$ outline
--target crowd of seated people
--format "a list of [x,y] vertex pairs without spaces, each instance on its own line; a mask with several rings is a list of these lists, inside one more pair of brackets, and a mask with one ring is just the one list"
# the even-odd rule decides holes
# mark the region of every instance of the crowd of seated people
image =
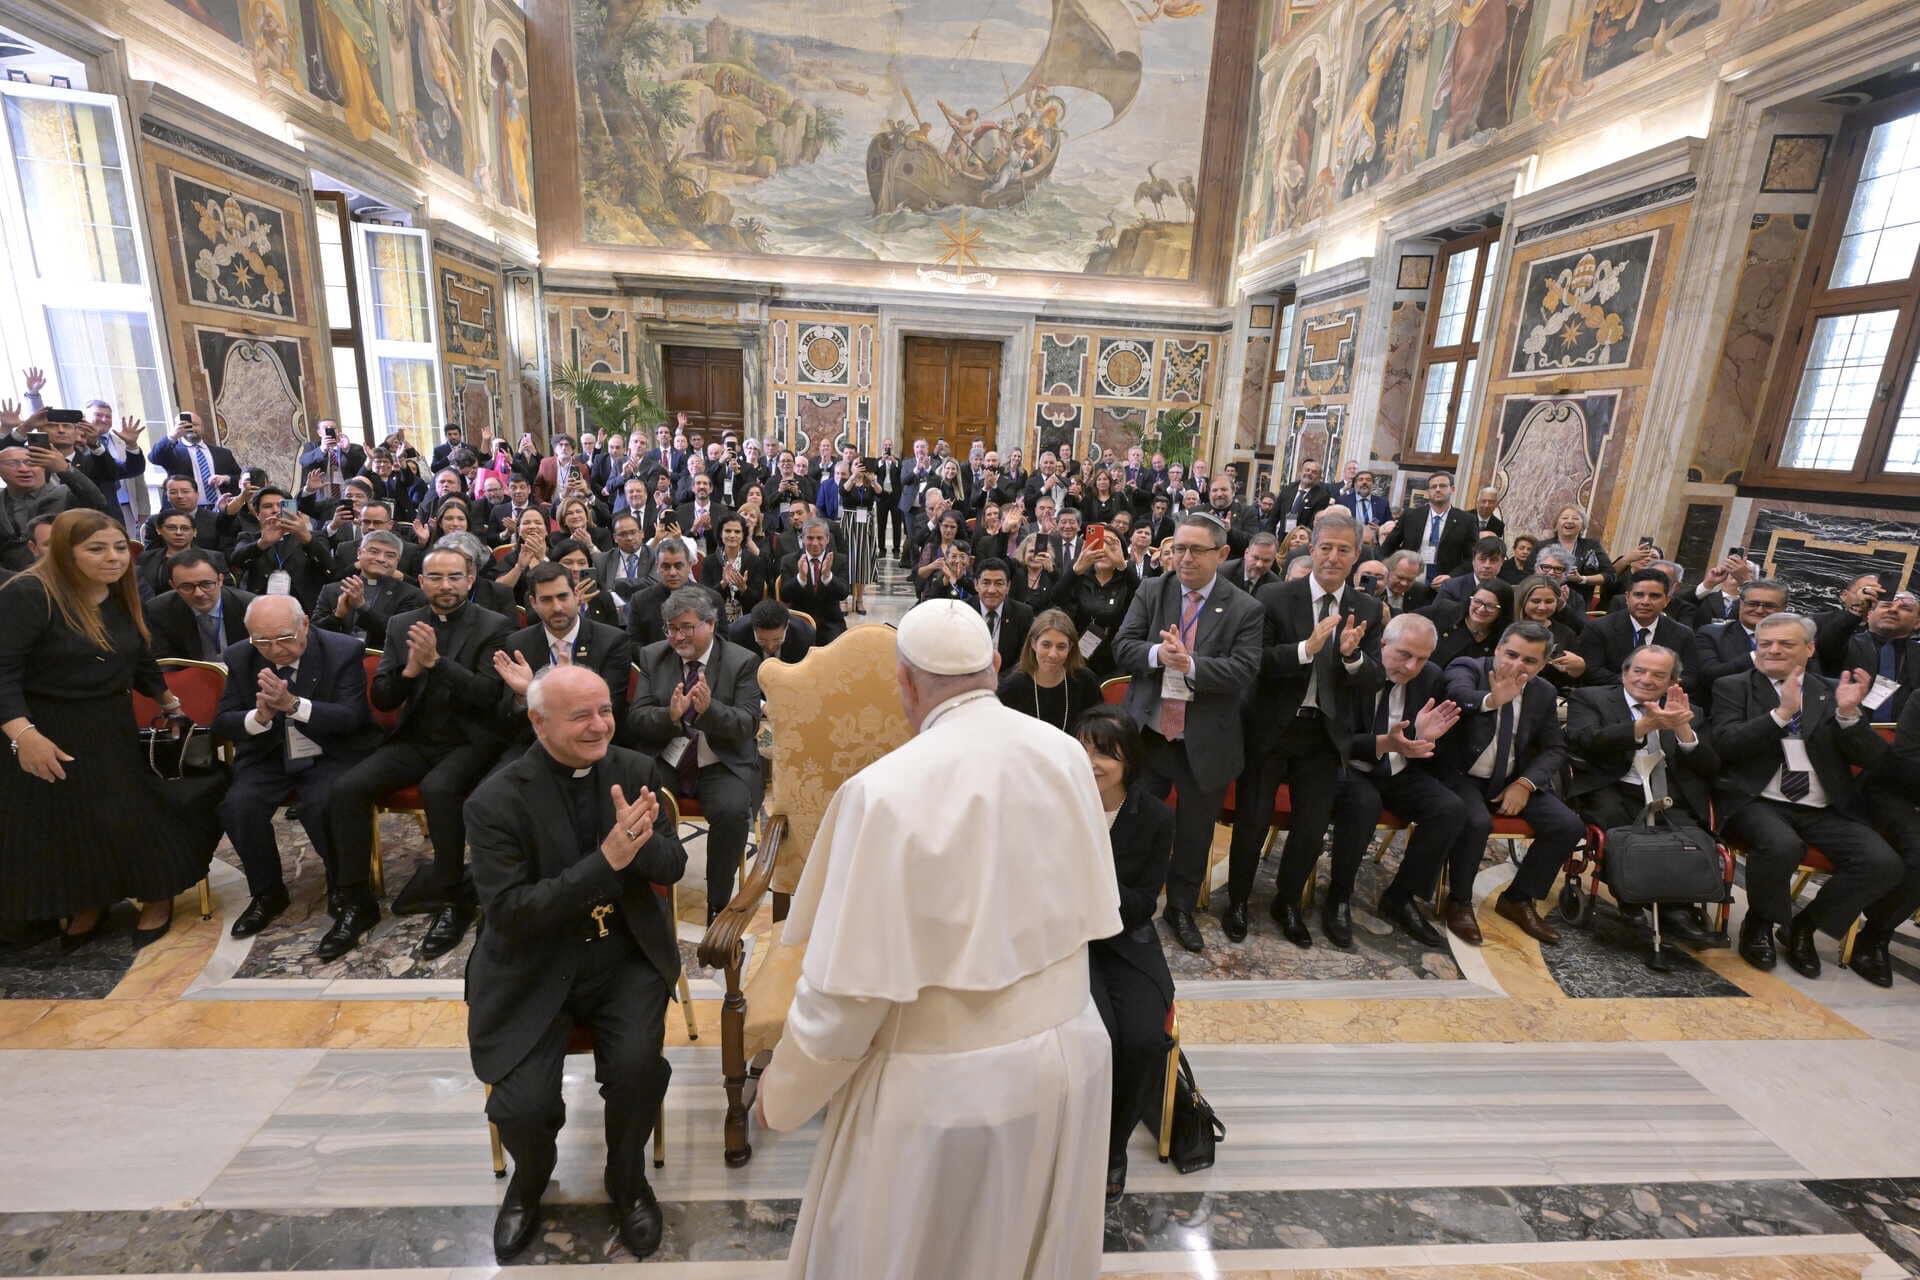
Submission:
[[[610,685],[620,745],[652,757],[663,783],[705,815],[709,912],[725,906],[763,790],[756,668],[832,643],[864,609],[881,555],[898,560],[916,597],[962,599],[988,622],[1008,705],[1076,734],[1102,701],[1101,682],[1124,676],[1125,751],[1107,727],[1095,739],[1125,757],[1128,785],[1172,801],[1163,922],[1178,945],[1203,949],[1194,913],[1229,783],[1237,788],[1221,927],[1230,944],[1247,938],[1256,875],[1282,783],[1291,794],[1269,915],[1294,945],[1352,947],[1355,873],[1384,819],[1412,825],[1406,850],[1374,909],[1425,946],[1482,941],[1470,889],[1496,821],[1523,823],[1529,849],[1491,909],[1546,946],[1559,936],[1538,908],[1585,829],[1629,822],[1658,783],[1689,822],[1712,826],[1748,858],[1749,901],[1738,949],[1755,966],[1819,970],[1813,938],[1865,920],[1851,967],[1884,986],[1891,929],[1920,906],[1920,818],[1914,796],[1920,602],[1871,574],[1844,585],[1838,606],[1810,614],[1736,551],[1692,583],[1649,542],[1613,556],[1569,506],[1544,530],[1510,528],[1493,490],[1460,507],[1445,473],[1396,513],[1381,477],[1353,465],[1334,483],[1312,461],[1277,492],[1249,500],[1239,474],[1131,451],[1084,460],[975,447],[963,459],[923,440],[869,457],[824,443],[810,453],[677,421],[632,434],[470,439],[455,425],[425,455],[400,433],[368,449],[325,420],[295,458],[238,458],[188,412],[144,455],[141,428],[96,401],[75,421],[32,398],[0,404],[0,568],[56,601],[92,596],[68,512],[95,511],[123,533],[126,581],[97,602],[111,638],[128,612],[144,658],[221,662],[229,672],[216,732],[237,745],[220,819],[245,868],[251,900],[232,931],[250,937],[288,908],[270,818],[293,801],[326,871],[330,925],[316,954],[340,960],[387,911],[431,917],[419,947],[429,960],[457,947],[476,917],[463,806],[532,741],[525,692],[543,668],[587,665]],[[0,608],[0,698],[21,776],[52,782],[69,747],[38,728],[34,652],[93,634],[82,617]],[[424,812],[432,859],[384,905],[370,883],[376,811],[402,791]],[[152,884],[93,870],[13,907],[85,941],[103,904]],[[1834,867],[1816,898],[1797,909],[1787,890],[1809,847]],[[137,521],[132,492],[150,463],[164,471],[152,517]],[[1315,929],[1302,895],[1325,852],[1331,866]],[[1684,939],[1705,941],[1696,914],[1672,909],[1661,922]]]

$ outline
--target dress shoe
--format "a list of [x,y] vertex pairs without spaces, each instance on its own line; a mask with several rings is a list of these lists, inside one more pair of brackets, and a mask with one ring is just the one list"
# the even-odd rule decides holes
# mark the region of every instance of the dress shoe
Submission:
[[1483,936],[1477,924],[1477,918],[1470,902],[1454,901],[1447,906],[1444,916],[1444,923],[1450,932],[1466,944],[1477,947],[1483,945]]
[[1181,946],[1190,952],[1199,953],[1204,952],[1204,942],[1191,911],[1170,907],[1165,911],[1164,918],[1169,929]]
[[523,1251],[530,1243],[540,1224],[542,1187],[529,1192],[524,1186],[517,1170],[496,1217],[493,1235],[493,1246],[497,1261],[506,1262]]
[[1863,933],[1856,941],[1848,967],[1860,976],[1882,988],[1890,988],[1893,984],[1893,974],[1888,942],[1884,939],[1870,939]]
[[1444,939],[1412,899],[1382,901],[1379,905],[1379,913],[1402,931],[1425,947],[1439,949],[1444,948]]
[[316,948],[315,957],[324,963],[339,959],[354,948],[362,936],[379,922],[381,914],[369,891],[354,895],[343,894],[332,926],[322,938]]
[[282,887],[264,894],[253,897],[231,927],[230,936],[237,939],[255,936],[289,907],[289,896],[286,888]]
[[133,948],[136,952],[158,941],[170,931],[173,923],[173,914],[170,903],[166,919],[158,926],[145,928],[136,926],[132,931],[131,938]]
[[1321,916],[1323,931],[1329,942],[1341,949],[1352,949],[1354,943],[1350,904],[1344,901],[1336,902],[1329,901],[1323,908]]
[[1124,1193],[1127,1165],[1126,1157],[1123,1154],[1116,1159],[1110,1161],[1107,1171],[1105,1189],[1105,1203],[1110,1207],[1116,1204]]
[[1246,902],[1230,903],[1223,916],[1222,921],[1223,932],[1228,940],[1236,943],[1244,941],[1249,931],[1248,909]]
[[1539,917],[1533,903],[1529,900],[1511,899],[1503,896],[1496,900],[1495,910],[1498,915],[1514,924],[1529,936],[1545,945],[1556,945],[1559,941],[1559,935]]
[[649,1184],[643,1178],[629,1201],[615,1200],[615,1209],[619,1216],[618,1229],[622,1241],[637,1260],[643,1260],[659,1249],[664,1233],[664,1218],[658,1202]]
[[1300,949],[1311,949],[1312,939],[1303,912],[1294,898],[1286,898],[1283,905],[1282,898],[1276,898],[1272,913],[1284,936]]
[[420,950],[422,958],[435,959],[455,949],[463,938],[472,920],[472,910],[455,902],[443,907],[434,917],[423,939]]
[[1705,947],[1712,941],[1711,936],[1697,924],[1692,913],[1684,907],[1658,907],[1660,928],[1663,940],[1677,941],[1690,947]]
[[101,910],[91,928],[78,932],[62,930],[60,937],[60,950],[64,953],[69,953],[93,941],[105,932],[108,920],[107,910]]
[[1801,912],[1794,920],[1786,934],[1787,962],[1796,972],[1809,979],[1818,979],[1822,972],[1822,963],[1818,954],[1815,940],[1816,930],[1808,912]]
[[1771,923],[1749,913],[1743,920],[1738,933],[1738,952],[1748,964],[1762,971],[1772,971],[1776,966],[1777,956]]

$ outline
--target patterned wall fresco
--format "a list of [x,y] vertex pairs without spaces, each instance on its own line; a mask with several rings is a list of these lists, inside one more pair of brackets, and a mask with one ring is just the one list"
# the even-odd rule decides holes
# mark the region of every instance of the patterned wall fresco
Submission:
[[1279,440],[1273,451],[1276,475],[1283,478],[1295,475],[1301,462],[1320,461],[1331,474],[1344,454],[1349,412],[1356,374],[1356,359],[1366,315],[1364,279],[1352,285],[1303,297],[1296,307],[1288,369],[1287,399],[1282,411]]
[[879,352],[876,314],[776,307],[768,310],[765,347],[766,402],[763,435],[775,437],[798,449],[816,449],[821,439],[847,439],[868,454],[874,451]]
[[1207,449],[1218,415],[1218,389],[1226,332],[1215,330],[1158,330],[1050,324],[1038,326],[1028,386],[1031,417],[1025,439],[1030,461],[1041,449],[1069,447],[1081,458],[1094,457],[1109,447],[1121,458],[1133,443],[1153,449],[1164,411],[1191,411],[1199,414],[1201,450]]
[[505,431],[512,418],[504,396],[508,381],[500,271],[444,241],[437,244],[432,267],[444,372],[446,421],[460,424],[469,440],[482,431]]
[[325,336],[308,249],[310,194],[304,181],[212,141],[192,137],[161,121],[145,119],[140,140],[147,220],[159,265],[161,311],[171,331],[172,374],[182,408],[191,409],[225,442],[246,458],[291,459],[296,444],[310,436],[310,423],[331,412],[331,393],[321,361]]

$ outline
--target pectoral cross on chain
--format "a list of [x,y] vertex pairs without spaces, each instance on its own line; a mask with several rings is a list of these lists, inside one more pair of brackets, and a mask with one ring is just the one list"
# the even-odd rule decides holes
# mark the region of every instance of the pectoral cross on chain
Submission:
[[595,937],[602,938],[610,936],[605,922],[615,909],[612,903],[603,903],[593,907],[590,911],[590,915],[598,931]]

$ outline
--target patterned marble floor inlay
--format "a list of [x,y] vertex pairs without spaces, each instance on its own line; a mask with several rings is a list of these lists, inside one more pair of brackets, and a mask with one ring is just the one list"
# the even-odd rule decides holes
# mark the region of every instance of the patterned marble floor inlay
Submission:
[[1570,925],[1556,910],[1551,921],[1562,939],[1557,946],[1542,948],[1542,956],[1551,975],[1566,995],[1575,998],[1729,998],[1747,996],[1743,989],[1698,961],[1686,948],[1666,937],[1664,951],[1672,966],[1668,973],[1656,973],[1646,963],[1652,951],[1650,926],[1630,922],[1609,904],[1597,907],[1587,928]]
[[[63,951],[60,937],[50,935],[23,946],[0,944],[0,999],[99,1000],[109,995],[125,976],[136,959],[131,936],[139,911],[131,902],[121,902],[112,909],[97,938],[72,951]],[[184,904],[194,899],[190,893],[179,900]]]
[[1842,1216],[1884,1252],[1905,1267],[1910,1275],[1920,1276],[1920,1178],[1879,1178],[1808,1181],[1808,1190]]

